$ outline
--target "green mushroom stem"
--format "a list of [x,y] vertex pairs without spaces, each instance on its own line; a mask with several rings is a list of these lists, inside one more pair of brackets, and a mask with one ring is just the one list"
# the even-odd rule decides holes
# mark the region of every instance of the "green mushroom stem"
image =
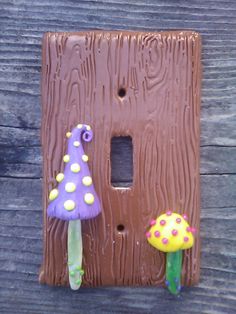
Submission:
[[170,293],[174,294],[175,295],[179,294],[181,289],[181,283],[182,263],[182,250],[179,250],[175,252],[168,252],[166,258],[166,285]]
[[69,276],[69,280],[70,286],[72,290],[77,290],[80,288],[82,281],[82,277],[84,273],[84,272],[82,268],[82,258],[83,248],[82,237],[81,224],[81,220],[71,220],[70,222],[69,220],[68,231],[68,237],[67,241],[68,251],[68,262]]

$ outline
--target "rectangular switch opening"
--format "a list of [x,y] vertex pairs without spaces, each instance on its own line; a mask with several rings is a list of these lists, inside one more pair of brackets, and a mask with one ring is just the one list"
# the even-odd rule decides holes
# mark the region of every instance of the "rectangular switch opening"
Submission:
[[110,155],[111,162],[111,185],[114,187],[126,188],[132,186],[133,182],[133,150],[132,137],[128,136],[121,136],[117,137],[113,137],[111,140],[111,157]]

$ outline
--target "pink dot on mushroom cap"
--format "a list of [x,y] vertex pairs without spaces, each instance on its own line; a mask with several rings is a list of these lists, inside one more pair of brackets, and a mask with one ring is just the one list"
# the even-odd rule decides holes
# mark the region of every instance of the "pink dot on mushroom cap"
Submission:
[[163,244],[168,244],[168,239],[167,238],[163,238],[162,241]]
[[178,234],[178,231],[175,229],[172,230],[172,235],[175,236]]
[[156,219],[155,221],[154,219],[150,221],[150,226],[154,226],[156,223]]
[[181,218],[177,218],[176,221],[178,224],[181,223]]
[[183,217],[186,221],[188,218],[186,214],[184,214]]
[[167,216],[171,216],[172,215],[172,211],[170,210],[169,209],[166,213]]
[[166,223],[166,221],[165,220],[161,220],[160,223],[160,225],[164,226]]
[[151,237],[151,232],[146,232],[146,237],[149,238]]
[[189,240],[189,238],[188,237],[184,237],[184,242],[188,242]]
[[157,229],[157,232],[156,230],[154,234],[155,236],[156,237],[160,237],[160,233]]
[[191,227],[188,226],[186,229],[187,232],[191,232],[192,228],[191,230]]

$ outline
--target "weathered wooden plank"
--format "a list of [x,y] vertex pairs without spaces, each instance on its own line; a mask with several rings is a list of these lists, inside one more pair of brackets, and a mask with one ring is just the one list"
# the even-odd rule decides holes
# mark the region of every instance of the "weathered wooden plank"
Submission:
[[232,113],[220,114],[217,115],[208,113],[210,114],[204,116],[201,121],[201,145],[215,145],[236,146],[236,127],[235,129],[236,121],[236,112]]
[[[0,195],[4,195],[4,197],[0,198],[0,209],[8,209],[23,210],[21,209],[41,210],[41,206],[42,184],[41,180],[36,179],[32,179],[0,178]],[[221,207],[232,207],[236,205],[236,194],[234,189],[236,182],[236,175],[201,175],[201,202],[202,208]],[[8,202],[10,198],[11,202]]]
[[0,172],[0,176],[3,177],[22,178],[41,178],[42,176],[42,167],[38,165],[24,164],[13,164],[5,163],[1,165]]
[[[13,210],[2,210],[1,214],[0,231],[1,243],[0,248],[5,250],[4,254],[7,256],[7,252],[12,250],[20,251],[24,257],[24,253],[23,251],[33,253],[37,255],[37,263],[41,262],[41,254],[40,250],[42,245],[41,233],[42,221],[42,215],[40,211],[32,210],[26,214],[25,211]],[[203,243],[202,251],[206,253],[217,254],[220,256],[235,256],[234,252],[230,252],[232,245],[235,241],[234,239],[235,227],[234,223],[236,216],[236,207],[230,208],[210,208],[202,209],[201,214],[201,235]],[[25,256],[26,263],[29,258]],[[12,229],[8,227],[13,226]],[[207,267],[211,265],[206,265]]]
[[[201,123],[201,146],[227,146],[231,147],[236,146],[236,132],[235,128],[236,122],[236,113],[235,116],[230,118],[228,117],[220,119],[220,117],[215,121],[211,121],[209,117],[209,122],[207,122],[207,119]],[[17,128],[5,126],[0,126],[0,145],[3,146],[11,146],[11,145],[15,147],[20,146],[40,146],[40,138],[39,129],[23,128]]]
[[[209,108],[207,114],[204,114],[204,118],[201,119],[201,146],[215,146],[236,146],[236,113],[233,112],[233,105],[230,111],[227,107],[221,108],[221,111],[216,115],[211,113],[214,109]],[[9,146],[11,145],[15,147],[20,146],[39,146],[40,142],[39,125],[32,127],[32,124],[26,127],[21,127],[26,124],[23,118],[19,118],[22,116],[18,116],[16,123],[17,127],[4,125],[0,126],[0,146]],[[7,114],[3,113],[1,114],[5,115],[4,121],[5,125],[9,118],[11,121],[11,113]],[[222,114],[223,110],[228,112],[226,114]]]
[[[10,176],[11,177],[26,177],[37,178],[42,177],[42,163],[41,150],[39,146],[15,147],[0,147],[0,161],[1,165],[0,172],[0,177]],[[200,173],[205,175],[210,174],[236,174],[236,169],[235,157],[236,155],[236,147],[227,147],[221,146],[217,147],[213,146],[203,146],[201,149],[201,166]],[[126,166],[129,155],[129,151],[126,143],[122,143],[122,139],[119,139],[120,145],[119,150],[115,149],[112,152],[112,158],[117,162],[124,162],[122,172],[115,171],[114,176],[116,182],[123,181],[131,181],[131,177],[129,177],[130,171]],[[120,153],[120,152],[122,152],[122,159]]]
[[[4,92],[0,90],[0,97],[1,101],[0,112],[0,126],[4,126],[16,128],[30,128],[39,129],[41,120],[39,101],[39,97],[34,95],[36,93],[31,89],[33,95],[26,95],[26,90],[24,89],[22,95],[19,91],[19,89],[16,91],[11,91],[6,86]],[[14,71],[13,74],[15,76],[17,71],[21,73],[21,69]],[[8,81],[8,85],[12,85],[9,82],[9,77],[6,77],[5,81]],[[6,131],[1,127],[1,133]],[[28,84],[29,78],[24,81]],[[0,77],[1,77],[3,72],[0,72]],[[16,136],[19,134],[15,134]],[[30,143],[30,137],[29,140]]]
[[6,147],[0,146],[0,165],[1,163],[0,172],[0,177],[7,177],[38,178],[42,178],[42,167],[41,165],[42,161],[41,154],[41,150],[39,146],[27,147],[11,147],[13,146]]
[[1,164],[5,163],[18,164],[24,163],[23,164],[41,165],[42,161],[41,151],[41,147],[39,146],[32,146],[28,145],[30,146],[23,146],[25,147],[19,146],[11,146],[3,147],[5,146],[0,146],[0,162]]
[[210,146],[208,147],[201,147],[201,168],[200,173],[203,174],[236,174],[236,164],[235,160],[236,152],[236,147],[223,147],[219,146],[219,147]]
[[38,146],[40,142],[40,134],[39,129],[25,128],[11,127],[5,126],[1,126],[0,129],[0,145],[6,147],[10,146],[14,147],[19,146]]
[[236,195],[235,191],[236,181],[236,175],[202,175],[201,178],[201,203],[203,208],[214,207],[231,207],[235,206],[236,202]]
[[42,199],[41,201],[42,195],[42,183],[40,179],[35,179],[13,178],[0,178],[0,195],[5,196],[0,198],[0,209],[15,210],[25,210],[29,211],[36,210],[42,211]]
[[[22,310],[33,310],[33,313],[64,313],[70,303],[70,313],[98,313],[98,311],[101,313],[150,313],[154,311],[158,308],[161,313],[165,314],[169,313],[171,303],[171,313],[188,313],[191,307],[191,313],[234,313],[234,293],[226,291],[219,295],[214,285],[219,283],[217,276],[217,270],[211,274],[216,278],[214,283],[209,283],[208,287],[201,286],[186,290],[184,289],[180,297],[176,298],[169,296],[165,290],[156,288],[139,288],[135,289],[125,288],[81,289],[79,293],[71,293],[67,290],[63,288],[59,289],[47,287],[38,287],[29,281],[25,282],[25,288],[16,294],[9,284],[9,280],[4,280],[5,287],[4,291],[10,301],[5,303],[3,308],[12,309],[17,306],[18,313]],[[203,273],[203,280],[207,283],[208,277]],[[15,281],[15,287],[19,286],[20,279]],[[30,294],[31,301],[29,302],[28,294]],[[31,293],[34,288],[35,294]],[[40,294],[40,299],[36,296]],[[228,282],[232,284],[233,280]]]

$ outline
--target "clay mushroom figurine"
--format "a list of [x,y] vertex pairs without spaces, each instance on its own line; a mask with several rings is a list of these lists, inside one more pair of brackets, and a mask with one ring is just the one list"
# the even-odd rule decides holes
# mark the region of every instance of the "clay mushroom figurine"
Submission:
[[187,221],[187,216],[178,214],[171,211],[167,211],[166,213],[161,215],[157,219],[150,222],[150,228],[146,235],[148,241],[152,246],[161,251],[167,253],[166,260],[166,285],[169,291],[173,294],[179,294],[181,287],[182,258],[182,250],[188,249],[192,247],[194,243],[194,239],[193,234],[196,230],[190,227]]
[[52,189],[49,194],[49,205],[47,209],[48,216],[64,220],[69,221],[68,228],[68,241],[67,239],[68,255],[69,281],[71,289],[78,290],[82,282],[82,277],[84,273],[82,266],[82,254],[83,248],[82,243],[81,224],[81,220],[94,218],[101,212],[101,208],[99,200],[94,188],[93,182],[88,167],[88,157],[85,153],[81,141],[90,142],[93,137],[93,133],[89,125],[79,124],[73,130],[72,132],[67,132],[66,135],[68,139],[68,147],[67,154],[62,158],[65,164],[64,173],[58,173],[56,176],[56,180],[58,184],[57,188]]

